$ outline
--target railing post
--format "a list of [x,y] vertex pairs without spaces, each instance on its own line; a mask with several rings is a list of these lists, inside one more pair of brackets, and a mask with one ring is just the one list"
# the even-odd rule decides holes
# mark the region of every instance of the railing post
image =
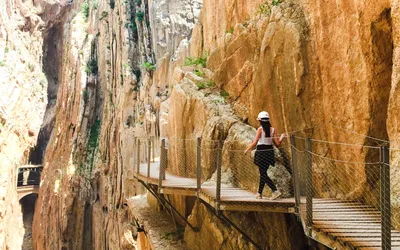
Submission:
[[165,139],[162,139],[160,150],[160,163],[159,178],[159,182],[158,187],[159,193],[161,193],[162,185],[162,181],[163,181],[165,177],[166,165],[166,160],[165,143]]
[[152,161],[154,164],[155,160],[155,143],[156,139],[155,141],[155,136],[152,136]]
[[199,136],[197,139],[197,164],[196,162],[197,168],[197,198],[199,202],[199,198],[201,186],[201,177],[202,173],[201,164],[201,139]]
[[389,154],[389,150],[388,146],[384,146],[380,148],[381,165],[380,170],[380,180],[381,184],[380,195],[380,200],[381,222],[381,234],[382,250],[387,250],[391,249],[391,213],[390,190],[390,175]]
[[306,221],[306,225],[308,232],[308,234],[309,238],[312,234],[313,214],[313,205],[312,201],[314,190],[313,186],[312,173],[312,143],[310,138],[306,138],[306,147],[308,162],[307,160],[306,173]]
[[151,140],[149,137],[148,142],[147,158],[147,183],[149,183],[150,173],[151,157]]
[[216,210],[218,214],[218,212],[220,208],[220,203],[221,185],[221,174],[222,156],[222,150],[221,141],[218,141],[217,160],[217,174],[216,193]]
[[301,208],[300,192],[299,177],[297,163],[297,159],[296,144],[294,135],[291,135],[290,137],[291,147],[292,157],[293,177],[292,175],[293,180],[293,184],[295,200],[295,213],[298,215],[296,216],[300,216],[300,206]]
[[137,144],[137,178],[139,178],[140,172],[140,139],[138,139]]
[[137,138],[133,137],[134,141],[133,139],[133,159],[132,163],[133,171],[133,175],[135,175],[135,168],[136,164],[135,159],[136,161],[135,157],[136,151],[136,139]]

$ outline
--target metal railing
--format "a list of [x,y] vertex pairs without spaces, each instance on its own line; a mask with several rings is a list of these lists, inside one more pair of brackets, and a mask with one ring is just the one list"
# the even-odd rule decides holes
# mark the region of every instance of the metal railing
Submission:
[[[400,230],[400,202],[390,195],[390,168],[389,155],[391,151],[396,150],[385,146],[378,147],[322,141],[309,138],[296,137],[292,135],[287,146],[272,149],[275,160],[275,165],[268,168],[267,175],[282,193],[282,197],[294,197],[295,212],[304,223],[306,236],[312,237],[312,231],[320,222],[322,216],[336,216],[339,221],[344,220],[353,214],[336,213],[332,209],[326,214],[322,214],[324,205],[320,202],[330,202],[345,203],[351,208],[363,208],[380,227],[382,245],[382,249],[391,249],[391,229]],[[157,153],[153,153],[156,149],[155,143],[150,139],[136,138],[136,173],[146,177],[147,184],[154,178],[157,182],[159,195],[164,187],[171,187],[193,189],[199,198],[200,194],[212,197],[210,205],[219,213],[223,201],[228,201],[244,211],[252,210],[247,205],[255,201],[260,173],[253,156],[249,154],[244,154],[244,149],[249,145],[239,141],[226,141],[196,138],[190,139],[179,139],[161,140],[161,144]],[[266,186],[263,193],[264,197],[269,197],[272,191]]]
[[400,229],[400,222],[398,217],[392,215],[393,204],[391,203],[390,182],[389,146],[368,146],[325,141],[291,136],[291,142],[294,172],[296,208],[304,222],[306,234],[311,238],[313,228],[319,226],[327,220],[336,221],[331,223],[338,225],[347,223],[352,226],[358,222],[362,224],[367,218],[376,224],[369,224],[381,232],[381,249],[391,249],[391,229]]
[[[218,210],[220,210],[221,199],[228,198],[229,202],[236,205],[238,208],[246,206],[254,199],[259,187],[259,182],[260,170],[254,162],[254,158],[250,153],[245,155],[244,150],[248,146],[237,141],[232,141],[228,143],[224,143],[220,140],[214,140],[197,138],[191,139],[178,139],[174,138],[167,141],[161,139],[160,154],[155,157],[159,160],[160,164],[153,164],[150,156],[155,148],[148,146],[154,144],[148,139],[137,139],[136,148],[135,173],[145,179],[147,183],[156,181],[160,193],[166,183],[170,188],[171,186],[196,190],[198,197],[201,191],[215,201],[214,207]],[[269,167],[267,159],[260,159],[266,162],[265,170],[267,179],[270,176],[277,187],[282,193],[282,197],[291,197],[293,192],[293,188],[291,180],[291,159],[288,153],[289,146],[279,149],[269,149],[260,151],[271,151],[277,162]],[[265,185],[263,197],[271,197],[272,190]],[[235,199],[235,196],[240,197]]]
[[22,167],[18,168],[17,183],[17,187],[35,185],[40,185],[40,176],[43,169],[43,167],[41,166],[28,166],[26,167]]

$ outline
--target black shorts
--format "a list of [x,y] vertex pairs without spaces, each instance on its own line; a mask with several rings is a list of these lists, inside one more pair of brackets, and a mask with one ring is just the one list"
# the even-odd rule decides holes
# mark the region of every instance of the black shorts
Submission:
[[273,166],[275,165],[275,155],[274,150],[272,145],[257,145],[257,148],[255,154],[254,160],[254,164],[260,167],[264,167]]

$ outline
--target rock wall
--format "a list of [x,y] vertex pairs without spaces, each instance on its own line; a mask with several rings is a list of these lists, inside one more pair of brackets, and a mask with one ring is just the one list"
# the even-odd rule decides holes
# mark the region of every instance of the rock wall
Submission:
[[[149,8],[156,9],[155,15],[163,11],[168,14],[168,8],[157,1],[150,2],[142,1],[123,2],[118,0],[109,2],[101,1],[75,1],[73,7],[65,16],[57,27],[62,36],[62,49],[53,56],[59,59],[58,72],[53,72],[60,85],[57,98],[54,128],[49,141],[44,159],[43,179],[37,205],[40,211],[34,218],[34,239],[35,249],[52,249],[56,248],[73,249],[124,249],[135,248],[132,244],[132,227],[124,201],[137,192],[133,178],[134,136],[157,135],[156,122],[157,106],[165,97],[168,86],[164,83],[153,82],[155,60],[159,59],[153,53],[152,33],[150,27]],[[191,24],[181,22],[175,24],[187,33]]]
[[[53,25],[57,16],[61,15],[62,9],[58,2],[38,1],[34,4],[30,1],[23,1],[6,0],[0,2],[0,114],[0,160],[1,164],[0,177],[0,249],[20,249],[23,242],[24,231],[21,211],[16,190],[17,168],[27,163],[31,148],[35,146],[46,108],[48,98],[46,93],[48,85],[46,77],[42,71],[43,61],[42,63],[43,54],[42,47],[44,42],[42,32],[45,27]],[[47,15],[49,10],[53,12],[53,16]]]
[[[388,140],[387,126],[388,107],[392,73],[392,51],[393,45],[391,15],[393,15],[389,1],[335,3],[327,1],[285,1],[268,4],[227,1],[205,1],[201,17],[194,30],[190,51],[193,57],[208,53],[207,67],[213,71],[215,84],[229,94],[230,102],[236,114],[253,126],[258,126],[256,119],[259,110],[268,110],[272,116],[272,123],[280,132],[306,131],[307,127],[314,129],[306,135],[325,140],[375,146],[380,145],[381,141],[371,140],[368,136]],[[349,198],[359,198],[367,193],[376,192],[377,172],[361,164],[344,166],[341,172],[333,172],[336,164],[327,164],[317,171],[324,173],[320,181],[333,185],[331,189],[340,189],[338,193],[320,192],[324,196],[332,196],[350,193]],[[346,161],[361,162],[378,162],[378,149],[366,150],[362,147],[354,148],[330,145],[314,144],[314,151],[319,154]],[[355,172],[359,178],[354,181],[352,177]],[[216,9],[216,5],[226,7]],[[232,9],[231,15],[227,14]]]

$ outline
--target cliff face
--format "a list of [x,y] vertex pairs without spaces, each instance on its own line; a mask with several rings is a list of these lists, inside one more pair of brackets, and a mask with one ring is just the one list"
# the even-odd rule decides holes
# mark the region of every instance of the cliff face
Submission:
[[[133,221],[128,220],[128,213],[124,204],[124,200],[135,193],[135,183],[133,179],[133,136],[155,135],[158,109],[161,101],[165,100],[168,92],[166,82],[153,81],[155,61],[169,51],[173,52],[179,44],[165,46],[157,45],[160,52],[156,55],[152,47],[158,43],[153,43],[152,34],[158,42],[168,36],[179,37],[183,31],[188,37],[196,17],[193,13],[198,12],[200,7],[191,6],[187,13],[168,13],[168,8],[186,6],[189,2],[175,3],[172,7],[162,2],[134,1],[130,2],[114,1],[84,2],[74,2],[74,9],[67,13],[57,31],[62,34],[62,50],[53,56],[59,59],[58,71],[53,73],[59,80],[59,89],[56,106],[56,119],[43,162],[45,168],[42,174],[43,180],[37,206],[41,212],[35,215],[33,231],[34,242],[36,249],[52,249],[56,248],[77,249],[127,249],[132,248]],[[172,31],[162,34],[165,26],[170,26]],[[161,20],[151,32],[150,24]],[[155,14],[155,19],[150,19],[149,13]]]
[[[241,150],[249,144],[258,125],[256,119],[259,110],[266,110],[271,114],[273,126],[280,132],[293,132],[333,141],[377,146],[377,142],[366,135],[392,141],[391,146],[398,147],[398,64],[398,1],[361,1],[295,0],[277,1],[191,0],[169,1],[158,0],[126,1],[119,0],[101,1],[8,1],[0,4],[0,71],[2,86],[0,117],[0,159],[8,167],[2,168],[0,186],[0,221],[0,245],[12,249],[21,244],[21,233],[1,226],[16,223],[22,227],[15,190],[16,167],[29,160],[44,164],[40,194],[36,207],[33,230],[35,249],[129,249],[134,247],[132,243],[134,231],[123,201],[137,192],[133,178],[134,142],[133,137],[158,136],[173,138],[193,138],[201,135],[204,140],[223,140],[223,172],[228,184],[243,186],[256,191],[257,169],[251,169],[231,182],[229,176],[241,170],[234,162],[245,162],[243,154],[232,154],[230,149]],[[198,234],[186,229],[185,240],[189,247],[203,249],[218,245],[223,249],[245,249],[248,243],[222,225],[203,204],[193,206],[182,197],[173,197],[173,201],[179,210],[189,215],[189,220],[201,228]],[[250,236],[268,249],[299,249],[305,245],[300,226],[293,217],[273,214],[230,213],[230,218],[250,231],[249,220],[259,224],[259,232],[253,231]],[[330,183],[330,190],[317,190],[319,195],[333,197],[349,193],[353,197],[361,197],[366,193],[377,192],[374,180],[369,180],[372,170],[357,164],[339,172],[334,178],[351,185],[342,186],[332,180],[332,169],[321,167],[321,183]],[[319,154],[351,161],[377,161],[378,153],[357,148],[345,149],[338,146],[315,146]],[[282,166],[278,166],[273,174],[285,194],[289,195],[290,178]],[[213,179],[215,155],[205,153],[203,176]],[[205,65],[184,66],[187,57],[203,60]],[[398,169],[392,167],[393,186],[398,187]],[[396,164],[400,158],[395,150],[391,158]],[[169,154],[179,161],[178,152],[171,150]],[[291,231],[301,239],[294,243]],[[29,158],[29,151],[37,142],[36,148]],[[180,168],[172,168],[175,173],[180,173]]]
[[[45,42],[42,32],[46,27],[50,27],[56,23],[56,19],[62,14],[63,8],[59,3],[50,1],[19,1],[7,0],[0,3],[0,110],[0,160],[1,164],[0,185],[0,249],[17,249],[21,247],[24,233],[22,216],[16,191],[17,167],[25,164],[29,159],[31,150],[36,144],[45,112],[48,99],[47,91],[48,81],[42,70],[44,57],[42,47]],[[48,15],[51,10],[52,15]]]

